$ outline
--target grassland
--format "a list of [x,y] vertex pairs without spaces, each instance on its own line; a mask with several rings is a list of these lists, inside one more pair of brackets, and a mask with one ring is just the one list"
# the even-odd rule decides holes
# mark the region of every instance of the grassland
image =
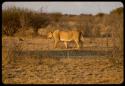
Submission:
[[[124,8],[122,7],[112,10],[109,14],[99,13],[96,15],[82,14],[78,15],[74,15],[58,13],[49,13],[37,12],[30,10],[13,7],[11,8],[2,9],[2,82],[5,84],[118,84],[122,83],[124,79],[123,75],[124,66],[123,68],[124,61],[123,54],[123,44],[124,20],[123,12]],[[82,39],[81,48],[76,50],[76,44],[72,41],[68,43],[68,49],[66,49],[63,42],[59,42],[57,45],[57,48],[54,48],[54,39],[47,39],[47,33],[50,31],[54,31],[55,29],[64,30],[71,30],[73,29],[81,31],[84,35]],[[44,51],[48,52],[51,51],[57,52],[55,51],[61,52],[66,51],[68,55],[64,55],[58,57],[50,56],[46,53],[41,52]],[[79,52],[79,50],[84,50],[80,53],[87,53],[85,51],[89,51],[90,55],[85,54],[78,57],[77,55],[73,57],[69,53],[70,50],[75,50],[73,51]],[[110,55],[106,54],[101,56],[97,54],[93,55],[91,51],[93,51],[97,53],[105,51],[111,54]],[[21,52],[25,52],[27,55],[23,56]],[[37,52],[37,54],[30,52],[29,51]]]
[[[122,83],[123,81],[123,58],[122,58],[120,63],[118,64],[114,64],[111,59],[113,57],[105,56],[102,57],[98,56],[94,56],[90,57],[86,56],[78,57],[53,57],[33,57],[29,55],[25,57],[20,57],[16,55],[15,54],[14,50],[22,51],[26,50],[24,51],[34,50],[32,51],[39,50],[54,50],[53,46],[52,48],[54,41],[51,39],[50,38],[51,43],[52,44],[48,43],[48,39],[40,39],[39,37],[34,39],[26,38],[22,40],[24,41],[19,41],[17,37],[3,37],[2,42],[2,79],[3,83],[8,84],[94,84],[103,84]],[[93,44],[91,43],[90,45],[89,40],[89,39],[86,38],[86,40],[88,40],[88,44],[86,43],[84,43],[84,45],[83,49],[88,50],[92,49],[96,50],[96,47],[91,48]],[[107,49],[106,46],[105,39],[100,39],[105,41],[101,41],[98,43],[102,42],[103,48],[104,46],[106,50]],[[65,46],[60,44],[59,42],[57,50],[60,50],[60,47],[65,48]],[[71,49],[75,44],[76,43],[71,43]],[[111,39],[109,45],[110,48],[112,46],[112,42],[111,41],[110,43]],[[95,39],[98,40],[100,40],[99,39]]]

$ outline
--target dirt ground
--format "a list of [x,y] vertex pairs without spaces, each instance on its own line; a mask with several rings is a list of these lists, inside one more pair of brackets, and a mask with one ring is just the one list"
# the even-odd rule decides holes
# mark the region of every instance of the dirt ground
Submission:
[[[2,39],[2,79],[3,83],[8,84],[103,84],[115,84],[122,83],[123,81],[123,63],[115,64],[113,64],[110,58],[112,57],[98,57],[100,56],[92,57],[62,57],[64,58],[56,57],[51,57],[37,58],[28,56],[19,58],[20,57],[14,57],[14,61],[9,63],[6,63],[8,56],[11,58],[13,57],[13,52],[9,52],[8,54],[8,50],[9,42],[12,46],[11,47],[17,48],[15,47],[18,45],[14,44],[13,46],[13,44],[15,40],[16,43],[23,43],[23,49],[21,50],[27,50],[31,49],[35,50],[40,49],[49,49],[52,44],[50,44],[47,46],[39,46],[47,43],[49,42],[44,40],[46,40],[47,39],[43,39],[42,42],[39,41],[40,39],[36,41],[32,39],[28,40],[28,39],[21,41],[23,42],[18,41],[18,39],[12,40],[14,38],[6,38]],[[84,46],[88,46],[85,44],[84,42]],[[17,47],[20,48],[22,47]]]

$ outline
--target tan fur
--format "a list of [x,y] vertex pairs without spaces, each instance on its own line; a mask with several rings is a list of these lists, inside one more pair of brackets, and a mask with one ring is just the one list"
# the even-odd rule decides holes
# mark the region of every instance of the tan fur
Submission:
[[77,48],[81,47],[79,46],[80,36],[80,32],[75,30],[69,31],[65,31],[55,30],[53,33],[51,32],[48,33],[48,38],[52,38],[53,37],[55,41],[54,47],[56,48],[56,46],[58,42],[59,41],[63,41],[65,45],[66,49],[67,47],[67,42],[69,41],[73,41],[74,40],[77,46]]

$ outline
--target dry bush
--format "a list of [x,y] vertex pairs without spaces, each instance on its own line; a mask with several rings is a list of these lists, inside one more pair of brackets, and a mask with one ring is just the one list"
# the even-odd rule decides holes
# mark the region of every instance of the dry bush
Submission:
[[36,35],[37,33],[39,28],[44,27],[46,27],[47,26],[49,22],[48,18],[47,18],[44,16],[40,14],[36,13],[35,13],[29,17],[29,25],[32,26],[35,33]]
[[33,28],[31,27],[26,27],[19,29],[18,32],[17,32],[13,35],[16,37],[23,37],[32,38],[32,37],[34,33]]
[[40,36],[48,34],[47,33],[47,29],[45,28],[40,28],[38,31],[38,33]]
[[119,15],[119,9],[117,14],[117,12],[116,10],[114,14],[113,10],[111,13],[110,20],[112,21],[110,25],[111,25],[112,32],[112,36],[113,46],[114,44],[113,49],[114,47],[113,52],[113,57],[115,61],[115,63],[123,63],[123,33],[124,35],[123,30],[123,23],[124,25],[123,18],[124,20],[123,15],[123,9],[122,12],[121,11]]
[[111,14],[123,15],[123,12],[124,8],[122,7],[118,7],[120,8],[114,9],[115,10],[111,11]]
[[[21,52],[23,48],[22,47],[22,43],[18,40],[20,39],[13,38],[9,38],[11,39],[3,41],[2,46],[2,51],[3,49],[2,54],[3,52],[2,59],[2,64],[4,65],[14,63],[16,62],[16,60],[18,57],[19,56],[22,54],[16,52],[19,52],[17,51]],[[5,42],[7,41],[7,43]]]
[[62,16],[62,14],[58,12],[54,12],[56,13],[50,13],[49,15],[51,19],[51,21],[55,22],[56,23],[60,21]]
[[94,16],[98,17],[102,17],[106,14],[102,13],[99,13]]
[[13,36],[16,32],[20,31],[21,28],[22,30],[26,27],[33,27],[34,32],[37,33],[38,28],[44,27],[47,26],[50,20],[49,21],[49,17],[47,17],[47,15],[42,14],[44,13],[39,13],[32,11],[28,9],[23,9],[15,7],[10,7],[12,8],[6,8],[2,10],[2,34],[4,34],[8,36]]
[[84,36],[87,37],[92,37],[92,32],[93,24],[91,22],[87,22],[89,23],[86,23],[86,27],[84,29]]
[[114,10],[108,15],[106,14],[102,16],[95,16],[95,23],[97,25],[95,26],[100,25],[99,27],[101,27],[101,33],[103,33],[103,36],[106,37],[110,37],[112,38],[113,46],[113,58],[111,58],[111,61],[115,64],[119,63],[123,63],[122,58],[123,60],[123,8],[118,8]]
[[13,36],[15,32],[16,33],[17,32],[20,27],[21,27],[19,18],[19,14],[18,10],[20,9],[14,7],[12,8],[10,8],[3,10],[2,15],[2,33],[5,34],[9,36]]

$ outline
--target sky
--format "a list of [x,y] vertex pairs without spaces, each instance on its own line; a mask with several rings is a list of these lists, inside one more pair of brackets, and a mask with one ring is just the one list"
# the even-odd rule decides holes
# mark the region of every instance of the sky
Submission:
[[101,12],[103,13],[107,13],[107,14],[111,12],[112,10],[117,8],[119,7],[123,7],[123,3],[121,2],[49,2],[45,1],[47,2],[43,1],[45,2],[41,1],[37,2],[33,1],[35,2],[4,2],[2,5],[2,9],[7,8],[5,7],[10,7],[14,6],[22,8],[27,8],[33,10],[38,11],[42,8],[43,11],[46,12],[50,12],[48,13],[55,12],[60,12],[64,14],[73,14],[77,15],[82,14],[89,14],[96,15],[96,14]]

